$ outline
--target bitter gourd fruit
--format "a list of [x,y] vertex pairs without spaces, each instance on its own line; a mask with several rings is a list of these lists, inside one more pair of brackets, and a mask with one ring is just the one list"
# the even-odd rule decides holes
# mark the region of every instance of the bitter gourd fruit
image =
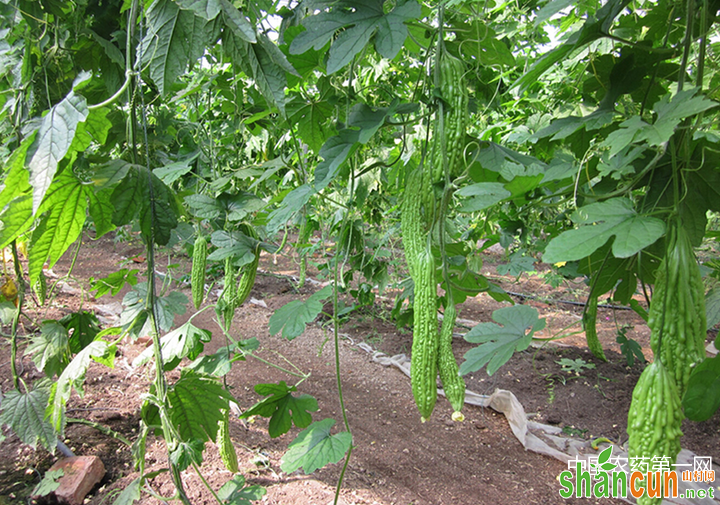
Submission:
[[589,296],[587,301],[585,310],[583,314],[583,324],[586,336],[586,341],[589,349],[594,356],[603,361],[607,361],[601,344],[598,338],[596,325],[598,298],[597,296]]
[[[254,257],[252,261],[241,268],[241,278],[238,284],[233,300],[233,309],[237,308],[245,302],[250,293],[255,282],[260,256],[259,243],[254,246]],[[242,225],[241,230],[248,236],[256,240],[259,238],[254,228],[249,225]]]
[[434,259],[430,251],[426,249],[419,254],[415,268],[416,274],[413,278],[415,286],[414,293],[413,318],[413,337],[411,363],[411,384],[414,398],[423,422],[430,417],[437,399],[437,379],[438,373],[437,366],[439,347],[439,335],[437,323],[435,272]]
[[[662,361],[657,359],[642,372],[633,392],[628,417],[628,453],[631,461],[653,462],[655,458],[666,458],[671,469],[681,449],[680,439],[682,435],[681,424],[684,417],[679,394],[674,380]],[[663,498],[650,498],[645,494],[637,500],[639,505],[661,504]]]
[[233,473],[237,473],[239,469],[237,454],[231,440],[229,430],[229,409],[223,409],[221,413],[223,417],[218,421],[217,444],[222,462],[229,471]]
[[656,359],[658,355],[676,382],[680,396],[684,394],[693,367],[705,358],[706,320],[704,286],[689,236],[681,226],[674,226],[669,233],[666,255],[656,271],[656,281],[649,312],[648,325],[651,331],[651,347]]
[[442,135],[436,135],[433,145],[432,166],[432,182],[437,183],[445,181],[444,170],[446,163],[450,179],[455,179],[462,171],[463,151],[467,122],[468,94],[463,75],[465,70],[463,62],[445,51],[440,58],[440,92],[444,101],[442,116],[436,117],[435,134],[440,133],[439,123],[442,118]]
[[450,302],[444,313],[444,318],[441,326],[438,356],[438,367],[439,373],[445,394],[453,409],[452,419],[455,421],[463,421],[464,417],[461,411],[464,404],[466,386],[463,378],[459,373],[459,369],[452,350],[453,331],[457,315],[457,311],[454,303]]
[[204,298],[204,287],[206,274],[207,256],[208,247],[206,238],[199,234],[195,241],[193,249],[191,277],[191,288],[193,303],[197,310],[200,306]]
[[38,276],[38,277],[33,286],[33,289],[38,299],[39,306],[43,306],[45,304],[47,295],[47,280],[43,272],[41,271]]

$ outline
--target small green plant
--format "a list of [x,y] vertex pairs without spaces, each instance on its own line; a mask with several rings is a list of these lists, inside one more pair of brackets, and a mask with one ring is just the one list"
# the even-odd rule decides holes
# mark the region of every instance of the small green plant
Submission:
[[591,363],[587,363],[583,358],[577,358],[574,360],[567,358],[563,358],[555,362],[561,365],[562,371],[565,371],[569,373],[574,373],[578,375],[582,374],[584,370],[588,370],[595,369],[595,365]]
[[620,344],[622,354],[625,356],[627,365],[632,367],[635,363],[635,359],[642,363],[646,362],[641,346],[634,339],[626,337],[627,331],[633,327],[631,326],[624,326],[618,329],[618,335],[615,341]]

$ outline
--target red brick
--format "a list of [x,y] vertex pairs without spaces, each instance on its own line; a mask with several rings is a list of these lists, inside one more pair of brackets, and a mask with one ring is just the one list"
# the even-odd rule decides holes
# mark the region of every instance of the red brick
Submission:
[[54,492],[55,497],[60,504],[71,505],[82,505],[85,497],[88,493],[105,475],[105,469],[101,460],[95,456],[76,456],[74,457],[64,458],[55,463],[50,470],[54,470],[63,469],[63,475],[59,480],[59,486]]

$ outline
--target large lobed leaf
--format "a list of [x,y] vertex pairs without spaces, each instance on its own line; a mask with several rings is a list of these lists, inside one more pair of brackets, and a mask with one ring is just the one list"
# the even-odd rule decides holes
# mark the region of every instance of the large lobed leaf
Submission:
[[319,410],[317,400],[311,396],[306,394],[296,397],[291,394],[298,389],[293,386],[288,387],[284,380],[276,384],[259,384],[255,386],[255,391],[259,394],[267,397],[243,413],[241,417],[245,418],[256,415],[270,418],[268,431],[271,437],[275,438],[289,431],[293,423],[299,428],[304,428],[310,425],[312,418],[310,413]]
[[487,364],[487,370],[488,376],[494,374],[498,368],[508,361],[514,352],[525,350],[531,343],[533,334],[545,327],[545,319],[539,319],[537,310],[531,307],[523,305],[510,306],[494,311],[492,317],[499,324],[491,323],[481,323],[472,328],[465,336],[465,340],[472,343],[483,344],[472,349],[464,355],[465,360],[460,367],[460,374],[464,375],[478,370]]
[[337,463],[352,446],[352,435],[347,432],[342,432],[332,435],[330,434],[332,426],[336,423],[333,419],[325,419],[314,423],[300,433],[294,441],[290,443],[288,450],[281,460],[281,468],[285,473],[290,473],[302,467],[305,474],[310,474],[328,464]]

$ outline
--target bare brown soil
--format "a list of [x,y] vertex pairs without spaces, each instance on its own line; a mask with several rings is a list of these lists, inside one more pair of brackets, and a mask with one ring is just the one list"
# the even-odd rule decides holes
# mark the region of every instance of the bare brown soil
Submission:
[[[556,476],[566,467],[563,463],[525,450],[512,433],[504,417],[489,409],[466,406],[464,423],[452,423],[450,405],[441,398],[430,421],[421,424],[406,376],[397,370],[380,366],[356,344],[362,341],[389,355],[410,352],[412,333],[394,328],[384,301],[379,300],[375,307],[354,312],[340,331],[340,374],[354,445],[341,494],[341,503],[359,505],[621,503],[611,500],[562,500]],[[469,389],[485,395],[500,387],[513,391],[533,419],[563,427],[567,433],[587,439],[604,436],[621,445],[626,441],[626,415],[632,390],[643,365],[627,366],[615,340],[618,327],[627,327],[627,336],[636,339],[650,357],[647,326],[632,312],[601,309],[599,333],[610,362],[599,362],[586,351],[583,333],[563,339],[562,346],[548,345],[517,354],[491,378],[482,370],[466,378]],[[338,428],[343,423],[338,401],[332,335],[325,321],[317,321],[301,336],[290,342],[268,334],[267,323],[274,309],[314,291],[310,285],[298,293],[287,276],[295,273],[294,259],[264,256],[252,296],[261,303],[248,303],[237,311],[231,334],[237,339],[256,337],[262,345],[258,357],[286,368],[289,362],[310,376],[298,389],[317,398],[320,408],[314,419],[333,417]],[[250,421],[232,420],[231,435],[239,455],[241,471],[250,483],[265,485],[267,492],[262,504],[331,504],[342,464],[329,466],[308,477],[299,471],[289,476],[280,471],[279,460],[298,429],[274,440],[267,435],[267,419],[257,418]],[[137,434],[141,393],[146,392],[152,374],[148,368],[136,370],[128,365],[147,345],[147,341],[123,344],[113,370],[93,364],[88,373],[85,396],[73,395],[68,406],[68,417],[88,419],[106,425],[133,441]],[[42,319],[59,318],[72,311],[121,301],[122,297],[92,300],[83,284],[88,278],[105,276],[142,251],[138,248],[104,238],[97,241],[86,240],[66,289],[57,291],[49,307],[29,313],[22,332],[28,336]],[[76,454],[101,456],[108,472],[102,483],[88,496],[88,504],[108,504],[136,476],[128,446],[86,425],[70,422],[65,434],[66,442]],[[32,488],[57,458],[41,449],[34,451],[6,431],[7,439],[0,446],[0,505],[25,503]],[[541,335],[549,338],[580,319],[582,306],[547,301],[556,300],[583,302],[582,286],[567,286],[554,290],[535,276],[517,283],[503,278],[503,287],[535,298],[517,297],[517,301],[534,305],[549,324]],[[235,364],[226,381],[242,410],[259,400],[252,387],[257,383],[296,382],[296,378],[253,358]],[[700,454],[720,459],[720,416],[705,423],[685,423],[683,446]],[[490,321],[493,310],[503,306],[483,295],[464,303],[459,317],[475,322]],[[229,479],[215,448],[208,445],[202,474],[216,489]],[[194,504],[216,503],[195,472],[185,471],[186,489]],[[216,336],[204,349],[211,353],[226,343],[210,309],[194,319],[195,325],[212,330]],[[166,454],[161,440],[149,440],[147,470],[166,466]],[[11,388],[8,345],[4,339],[0,352],[0,387],[3,393]],[[561,358],[582,359],[596,368],[583,370],[578,374],[563,371],[558,363]],[[162,475],[152,481],[153,490],[167,496],[173,492],[168,478]],[[22,360],[23,379],[28,382],[41,376],[27,357]],[[458,361],[471,346],[459,337],[454,344]],[[53,269],[57,276],[65,274],[71,261],[66,257]],[[492,265],[498,258],[488,258],[486,275],[497,276]],[[180,262],[183,273],[189,270],[181,255],[164,263]],[[141,504],[162,503],[144,494]],[[178,324],[188,319],[190,312],[176,319]],[[169,380],[177,379],[177,372],[170,372]],[[189,295],[188,286],[179,286]]]

